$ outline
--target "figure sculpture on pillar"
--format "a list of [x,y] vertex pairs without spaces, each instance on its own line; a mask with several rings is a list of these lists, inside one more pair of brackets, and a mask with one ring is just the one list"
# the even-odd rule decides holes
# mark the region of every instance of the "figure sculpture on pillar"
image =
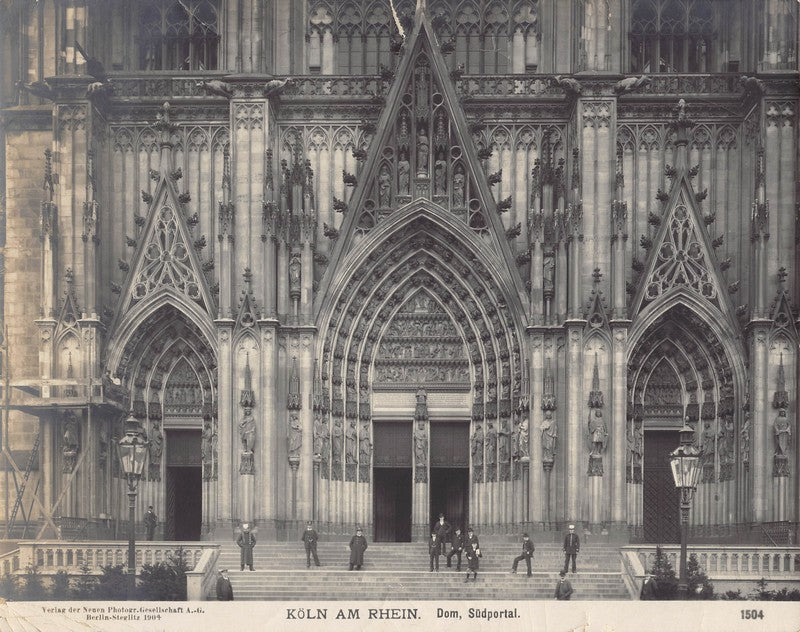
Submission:
[[543,260],[543,290],[546,298],[552,298],[554,294],[554,287],[555,259],[552,253],[547,253]]
[[775,457],[788,457],[789,444],[791,433],[791,429],[786,408],[781,408],[779,411],[774,423],[775,449]]
[[357,450],[358,448],[355,423],[348,423],[347,426],[345,439],[346,461],[347,464],[355,464],[357,461]]
[[523,414],[520,422],[516,430],[515,443],[515,456],[519,459],[526,457],[529,457],[529,424],[527,415]]
[[335,467],[340,466],[342,462],[343,442],[343,437],[342,420],[338,418],[334,418],[331,434],[332,454],[332,462]]
[[746,467],[749,465],[750,447],[750,413],[748,409],[744,414],[744,419],[740,431],[740,446],[742,463],[744,463]]
[[407,152],[403,151],[400,155],[397,168],[398,174],[398,193],[401,195],[410,195],[410,165]]
[[714,461],[714,457],[716,450],[716,433],[713,426],[712,420],[706,420],[704,423],[703,437],[702,442],[702,448],[704,460],[704,465],[713,465]]
[[589,416],[588,425],[592,446],[590,456],[597,457],[601,456],[605,449],[608,435],[607,428],[602,415],[602,410],[598,408],[594,410],[594,416],[590,410]]
[[62,471],[65,473],[71,473],[75,468],[77,461],[77,456],[80,450],[79,430],[78,421],[74,413],[68,411],[64,421],[64,428],[62,442],[62,452],[64,460]]
[[557,445],[558,428],[556,420],[552,411],[546,409],[540,429],[542,434],[542,457],[544,463],[548,463],[552,465],[554,461]]
[[295,460],[299,460],[302,441],[302,430],[299,419],[299,415],[296,413],[291,413],[289,421],[289,426],[287,438],[288,444],[288,457],[290,461]]
[[254,450],[255,434],[256,429],[255,420],[252,414],[252,407],[244,405],[242,418],[239,424],[239,431],[242,449],[242,452],[246,454],[252,454]]
[[509,449],[510,433],[507,425],[509,420],[505,419],[501,419],[500,424],[500,428],[498,434],[499,458],[499,463],[505,463],[509,461],[510,456]]
[[417,137],[417,176],[428,176],[429,145],[429,142],[425,128],[420,126]]
[[427,482],[427,471],[428,441],[427,428],[424,421],[419,421],[414,434],[415,481],[416,482]]
[[492,466],[496,463],[497,451],[497,433],[491,421],[489,420],[486,435],[486,461],[487,465]]
[[370,463],[372,444],[369,435],[369,427],[368,423],[361,424],[359,435],[359,461],[362,466],[371,464]]
[[471,439],[471,444],[472,462],[473,466],[483,466],[484,436],[482,425],[481,423],[476,423]]
[[440,151],[437,155],[437,159],[434,165],[434,195],[446,195],[447,162],[445,160],[443,152]]
[[459,164],[456,168],[453,176],[452,185],[452,203],[454,208],[460,208],[465,206],[465,175],[462,166]]
[[387,164],[383,164],[381,167],[378,178],[378,204],[380,208],[389,208],[391,205],[391,174]]
[[164,436],[159,423],[155,420],[152,424],[149,439],[149,452],[148,479],[152,481],[161,481],[160,469],[161,461],[163,451]]
[[301,255],[298,253],[292,253],[289,265],[289,290],[292,295],[296,294],[299,296],[301,289]]

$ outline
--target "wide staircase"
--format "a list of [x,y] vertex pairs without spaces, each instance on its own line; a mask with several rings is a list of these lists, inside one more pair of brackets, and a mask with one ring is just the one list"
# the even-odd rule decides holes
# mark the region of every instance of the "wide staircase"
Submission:
[[[531,578],[527,578],[524,561],[518,566],[517,574],[510,574],[512,562],[522,548],[519,544],[485,537],[480,539],[482,556],[477,581],[465,582],[466,558],[462,556],[462,573],[455,572],[456,557],[453,557],[453,568],[447,568],[445,556],[440,558],[440,571],[430,573],[427,543],[369,543],[361,571],[348,571],[349,551],[346,541],[320,542],[318,549],[321,566],[308,569],[302,542],[259,542],[254,549],[254,571],[239,572],[240,550],[234,542],[222,542],[217,568],[228,568],[236,600],[360,600],[553,599],[555,585],[564,559],[559,543],[538,543],[533,560]],[[597,545],[582,546],[577,561],[577,574],[568,573],[568,578],[574,589],[573,599],[592,600],[626,600],[630,598],[623,582],[619,550],[615,545]]]

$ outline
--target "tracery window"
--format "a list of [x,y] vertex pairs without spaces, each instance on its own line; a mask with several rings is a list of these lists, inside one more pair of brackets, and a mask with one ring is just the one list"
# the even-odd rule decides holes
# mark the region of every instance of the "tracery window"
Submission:
[[797,2],[792,0],[765,0],[760,12],[761,22],[759,26],[759,57],[761,70],[776,69],[796,69],[797,53],[797,23],[799,7]]
[[713,72],[712,56],[715,34],[714,6],[710,0],[633,0],[631,14],[630,47],[631,71],[646,73],[669,72]]
[[[462,63],[466,73],[514,73],[537,72],[539,65],[539,50],[540,38],[537,0],[430,0],[429,13],[440,42],[452,42],[456,50],[447,58],[452,67]],[[382,66],[391,66],[390,38],[398,29],[388,0],[308,0],[309,21],[307,34],[309,72],[325,74],[375,74]],[[413,16],[415,3],[410,0],[394,0],[394,6],[399,20],[407,26]]]
[[218,0],[143,0],[139,5],[139,65],[141,70],[215,70],[218,65],[220,9]]

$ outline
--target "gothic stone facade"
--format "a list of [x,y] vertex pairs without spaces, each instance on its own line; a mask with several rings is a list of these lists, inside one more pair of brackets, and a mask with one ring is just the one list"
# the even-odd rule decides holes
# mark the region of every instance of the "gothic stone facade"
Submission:
[[94,2],[3,2],[3,311],[9,423],[3,431],[5,521],[29,467],[20,513],[47,527],[125,518],[124,487],[113,448],[131,411],[150,439],[149,462],[138,494],[139,512],[153,504],[166,537],[228,537],[230,526],[247,519],[275,538],[309,518],[325,533],[347,533],[358,523],[384,540],[421,537],[438,506],[485,533],[554,528],[568,521],[664,542],[678,513],[665,459],[686,419],[703,449],[702,476],[690,517],[694,530],[742,536],[743,525],[798,522],[796,267],[797,131],[797,3],[786,0],[451,1],[389,2],[289,0]]

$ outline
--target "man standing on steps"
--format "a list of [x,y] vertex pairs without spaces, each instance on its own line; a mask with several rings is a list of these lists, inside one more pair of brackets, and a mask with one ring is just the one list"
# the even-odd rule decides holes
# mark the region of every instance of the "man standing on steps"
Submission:
[[558,600],[570,600],[573,592],[573,589],[570,583],[566,578],[566,572],[562,570],[560,573],[560,578],[555,589],[555,598]]
[[567,573],[570,557],[572,561],[572,573],[576,574],[576,557],[580,548],[580,542],[579,537],[575,532],[575,528],[574,524],[569,524],[569,531],[564,540],[563,549],[565,553],[564,571],[565,575]]
[[146,528],[147,538],[148,541],[152,541],[154,538],[154,534],[157,524],[157,517],[153,510],[153,506],[148,506],[147,512],[145,514],[143,520]]
[[310,563],[311,557],[313,554],[314,561],[316,566],[319,568],[320,564],[317,553],[317,548],[318,534],[313,528],[312,521],[307,521],[306,528],[301,539],[304,543],[307,561],[307,568],[310,568]]
[[524,559],[527,566],[527,577],[532,577],[531,564],[531,560],[535,547],[533,543],[530,539],[528,533],[523,533],[522,550],[522,554],[513,560],[512,573],[516,575],[518,563]]
[[364,562],[364,553],[368,545],[360,527],[357,527],[355,535],[351,539],[349,546],[350,550],[349,569],[351,572],[355,566],[356,570],[360,570]]
[[437,534],[434,530],[431,534],[429,542],[430,572],[434,571],[439,572],[439,560],[442,550],[442,543],[439,539]]
[[451,526],[447,522],[443,513],[440,513],[438,521],[434,524],[433,531],[437,534],[437,538],[443,546],[450,538]]
[[455,554],[457,557],[457,564],[456,571],[461,571],[462,553],[464,545],[464,538],[459,527],[456,527],[455,532],[451,539],[451,549],[447,555],[446,567],[451,567],[451,559]]
[[648,573],[643,582],[640,597],[641,600],[656,600],[657,598],[658,585],[652,575]]
[[465,554],[467,558],[468,568],[465,578],[465,583],[468,581],[471,573],[473,574],[473,581],[476,581],[479,568],[479,564],[480,550],[477,544],[477,539],[476,537],[472,543],[468,540],[465,549]]
[[256,539],[253,533],[251,532],[249,523],[242,523],[242,530],[237,539],[237,543],[241,550],[240,553],[240,570],[243,571],[246,564],[248,566],[250,571],[254,571],[253,564],[253,548],[256,543]]
[[222,601],[230,601],[234,600],[233,592],[231,584],[227,574],[228,573],[227,569],[220,570],[216,585],[216,592],[217,600]]

